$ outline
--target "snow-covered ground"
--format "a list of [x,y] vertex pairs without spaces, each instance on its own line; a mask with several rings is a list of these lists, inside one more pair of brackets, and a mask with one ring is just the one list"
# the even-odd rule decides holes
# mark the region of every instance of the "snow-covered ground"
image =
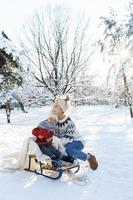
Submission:
[[[129,200],[133,200],[133,126],[133,121],[131,121],[127,108],[118,108],[116,109],[109,106],[83,106],[81,107],[72,108],[70,115],[75,122],[80,132],[86,141],[85,151],[93,153],[96,155],[99,165],[98,170],[94,171],[88,168],[85,169],[84,179],[81,181],[77,181],[66,175],[62,176],[62,178],[58,180],[51,180],[41,176],[26,171],[4,172],[0,172],[0,200],[34,200],[38,199],[59,200]],[[0,109],[0,158],[2,156],[20,149],[24,139],[30,136],[32,128],[36,126],[41,120],[45,119],[50,108],[48,107],[41,108],[33,108],[29,110],[28,115],[16,110],[12,112],[11,120],[12,124],[6,124],[6,117],[4,111]]]

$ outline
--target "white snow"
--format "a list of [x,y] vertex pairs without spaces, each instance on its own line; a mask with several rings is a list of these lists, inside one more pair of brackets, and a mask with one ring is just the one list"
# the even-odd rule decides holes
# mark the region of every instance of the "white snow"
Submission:
[[[4,172],[0,172],[0,200],[34,200],[38,199],[59,200],[133,200],[133,189],[132,191],[133,183],[133,122],[130,118],[128,108],[113,108],[110,106],[83,106],[72,108],[70,115],[75,122],[80,132],[86,141],[85,151],[93,153],[96,155],[99,165],[98,170],[92,171],[89,167],[85,169],[85,175],[83,181],[78,182],[74,179],[70,178],[66,175],[63,175],[61,179],[57,180],[51,180],[33,173],[25,171]],[[45,119],[50,108],[48,107],[30,109],[27,115],[18,110],[12,111],[11,124],[6,124],[6,117],[4,110],[0,110],[0,158],[2,156],[20,149],[24,139],[30,136],[32,128],[36,126],[41,120]]]

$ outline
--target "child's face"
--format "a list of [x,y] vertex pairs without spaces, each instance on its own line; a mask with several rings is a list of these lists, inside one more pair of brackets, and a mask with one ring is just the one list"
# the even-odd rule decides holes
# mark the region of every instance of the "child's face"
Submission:
[[49,117],[48,120],[48,122],[53,123],[55,124],[57,121],[54,117]]

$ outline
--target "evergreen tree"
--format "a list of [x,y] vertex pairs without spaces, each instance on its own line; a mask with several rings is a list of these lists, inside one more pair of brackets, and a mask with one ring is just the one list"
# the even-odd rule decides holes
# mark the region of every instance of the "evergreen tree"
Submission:
[[[0,91],[5,90],[9,90],[13,88],[16,85],[20,86],[21,85],[23,80],[21,75],[21,71],[22,71],[21,65],[19,61],[19,57],[14,56],[14,51],[10,48],[9,47],[9,42],[11,42],[8,37],[3,31],[0,38]],[[4,43],[3,41],[4,39]]]

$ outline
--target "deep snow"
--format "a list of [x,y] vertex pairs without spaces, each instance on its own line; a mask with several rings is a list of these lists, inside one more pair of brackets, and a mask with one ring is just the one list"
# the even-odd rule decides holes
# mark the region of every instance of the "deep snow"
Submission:
[[[70,115],[75,122],[80,132],[86,141],[85,151],[93,153],[96,155],[99,165],[99,170],[93,171],[88,167],[85,168],[85,173],[83,181],[77,181],[65,175],[60,179],[55,181],[37,175],[30,172],[23,171],[7,172],[0,172],[0,200],[34,200],[38,199],[59,200],[113,200],[133,200],[133,193],[132,189],[133,185],[133,123],[130,118],[128,108],[113,108],[110,106],[82,106],[78,107],[72,108]],[[30,109],[27,115],[15,109],[12,113],[11,120],[11,124],[6,124],[6,116],[4,110],[0,110],[0,158],[2,156],[20,149],[24,139],[31,135],[31,131],[41,120],[45,119],[50,108],[48,107]]]

